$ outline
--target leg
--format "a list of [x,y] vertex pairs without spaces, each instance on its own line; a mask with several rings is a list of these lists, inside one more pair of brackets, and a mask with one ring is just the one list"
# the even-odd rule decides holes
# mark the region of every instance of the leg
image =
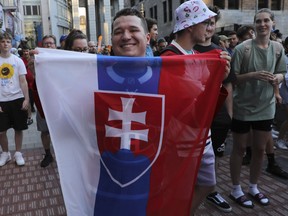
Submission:
[[9,151],[8,148],[8,144],[7,131],[2,131],[4,132],[0,132],[0,142],[2,149],[3,152],[1,153],[0,160],[0,167],[4,166],[6,164],[11,160],[11,156]]
[[22,148],[23,136],[23,131],[21,130],[15,130],[15,139],[16,151],[19,151],[20,152]]
[[7,131],[2,131],[4,132],[0,132],[0,142],[2,149],[3,152],[7,152],[9,151],[8,146],[8,144]]
[[50,150],[50,141],[51,143],[49,132],[45,131],[46,132],[41,132],[41,139],[44,150]]
[[280,165],[275,161],[274,146],[274,142],[272,136],[272,132],[271,134],[266,147],[266,153],[268,161],[268,164],[266,170],[269,173],[282,178],[287,179],[288,179],[288,173],[282,169]]
[[193,197],[192,207],[191,208],[190,215],[194,215],[195,212],[199,206],[203,201],[207,195],[211,193],[214,189],[214,186],[205,186],[195,185]]
[[241,168],[243,157],[243,156],[245,152],[246,143],[248,142],[249,132],[247,133],[238,133],[234,132],[232,133],[233,137],[233,148],[230,157],[230,171],[232,183],[234,185],[239,185],[240,183],[240,178]]
[[213,191],[216,184],[215,167],[215,158],[213,149],[211,144],[210,144],[206,146],[202,157],[197,177],[197,181],[194,190],[193,196],[190,213],[193,215],[198,207],[205,198],[208,195]]
[[252,150],[253,152],[251,161],[250,172],[250,183],[255,184],[257,184],[259,177],[260,176],[264,158],[264,154],[266,147],[267,141],[271,136],[271,131],[265,131],[253,130],[253,139]]

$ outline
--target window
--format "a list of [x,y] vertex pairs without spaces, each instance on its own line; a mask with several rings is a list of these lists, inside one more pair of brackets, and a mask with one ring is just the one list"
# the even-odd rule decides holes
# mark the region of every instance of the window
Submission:
[[163,4],[163,15],[164,23],[168,22],[167,21],[167,1],[164,1]]
[[151,17],[157,20],[157,5],[155,5],[154,8],[154,15],[155,16]]
[[258,3],[258,9],[264,8],[268,8],[268,0],[259,0]]
[[281,10],[281,1],[277,0],[271,0],[271,10]]
[[135,0],[131,0],[130,3],[131,7],[135,6]]
[[24,5],[23,7],[24,11],[24,15],[33,16],[37,16],[41,15],[40,10],[40,5]]
[[150,16],[152,19],[153,15],[153,7],[151,7],[149,11],[150,11]]
[[169,21],[172,21],[173,17],[173,11],[172,4],[172,0],[168,0],[168,11]]
[[228,9],[239,9],[239,0],[229,0],[228,3]]
[[[213,2],[213,6],[214,5],[220,8],[221,9],[225,9],[225,0],[214,0]],[[229,0],[228,2],[230,2]]]

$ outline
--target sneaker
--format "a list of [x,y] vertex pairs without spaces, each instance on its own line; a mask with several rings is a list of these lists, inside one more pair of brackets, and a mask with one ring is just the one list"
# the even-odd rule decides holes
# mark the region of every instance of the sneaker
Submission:
[[286,144],[287,144],[284,140],[280,139],[278,140],[276,140],[275,145],[276,147],[280,149],[287,150],[288,148]]
[[51,163],[53,162],[53,156],[50,154],[45,154],[45,157],[44,158],[41,162],[40,166],[42,167],[46,167]]
[[272,137],[275,139],[277,139],[279,135],[279,132],[273,129],[272,130]]
[[4,166],[6,164],[11,160],[11,156],[10,152],[2,152],[1,156],[0,157],[0,167]]
[[24,166],[25,164],[25,162],[21,152],[17,151],[16,151],[14,155],[14,157],[15,161],[18,166]]
[[231,212],[232,210],[232,208],[224,198],[217,192],[214,192],[210,194],[206,197],[206,200],[220,210],[224,212]]
[[268,165],[266,169],[267,172],[271,174],[279,177],[284,179],[288,179],[288,173],[286,171],[282,170],[282,168],[276,163],[272,164],[274,165]]

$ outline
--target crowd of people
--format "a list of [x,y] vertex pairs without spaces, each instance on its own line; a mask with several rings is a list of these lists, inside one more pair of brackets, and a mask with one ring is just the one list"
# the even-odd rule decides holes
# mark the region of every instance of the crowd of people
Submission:
[[[255,203],[265,206],[269,204],[269,197],[261,192],[257,184],[260,177],[265,153],[268,160],[267,171],[282,178],[288,179],[288,175],[275,160],[274,145],[278,148],[288,149],[288,144],[285,140],[288,127],[288,87],[286,83],[288,79],[287,71],[288,37],[283,42],[281,32],[275,29],[275,17],[271,10],[264,8],[257,12],[251,25],[243,25],[236,31],[223,32],[216,34],[217,21],[221,18],[220,10],[215,6],[207,7],[205,3],[200,0],[183,2],[175,11],[175,26],[170,36],[158,38],[157,20],[145,18],[145,26],[141,21],[143,17],[140,12],[132,8],[124,9],[114,19],[112,27],[112,46],[98,47],[95,41],[89,41],[86,35],[82,31],[74,29],[67,35],[62,35],[59,40],[60,44],[58,48],[70,51],[97,54],[134,57],[139,56],[144,57],[182,55],[188,55],[206,52],[216,49],[222,50],[220,58],[227,60],[227,64],[221,90],[228,94],[219,112],[215,116],[206,143],[198,173],[191,206],[191,216],[195,213],[198,207],[205,199],[222,211],[227,212],[232,211],[231,205],[217,192],[217,167],[218,162],[224,154],[227,135],[230,130],[233,138],[233,144],[230,161],[231,187],[230,199],[243,207],[253,208]],[[36,110],[37,129],[41,132],[41,139],[45,152],[45,156],[39,166],[46,167],[54,161],[51,150],[51,142],[48,128],[37,90],[34,65],[34,54],[28,46],[22,44],[17,54],[11,44],[12,37],[7,33],[1,33],[0,38],[0,62],[1,66],[0,107],[0,142],[2,149],[0,160],[0,167],[6,164],[12,159],[8,147],[7,130],[12,127],[15,131],[15,142],[16,150],[14,156],[17,165],[22,166],[26,163],[21,152],[23,133],[33,121],[32,114]],[[240,182],[241,166],[250,164],[250,174],[247,197],[243,191]],[[55,35],[44,35],[41,46],[45,48],[57,49],[56,45],[57,41]],[[279,135],[274,143],[272,132],[273,124],[278,129]],[[280,118],[275,118],[276,111],[276,105],[284,111]],[[193,11],[194,6],[199,6],[200,10]],[[126,46],[122,44],[130,43],[134,45]]]

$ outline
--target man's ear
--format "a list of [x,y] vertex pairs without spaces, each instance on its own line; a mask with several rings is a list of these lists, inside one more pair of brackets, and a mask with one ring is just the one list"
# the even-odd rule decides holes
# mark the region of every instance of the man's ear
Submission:
[[150,33],[147,33],[146,36],[147,41],[147,45],[151,44],[150,43]]

